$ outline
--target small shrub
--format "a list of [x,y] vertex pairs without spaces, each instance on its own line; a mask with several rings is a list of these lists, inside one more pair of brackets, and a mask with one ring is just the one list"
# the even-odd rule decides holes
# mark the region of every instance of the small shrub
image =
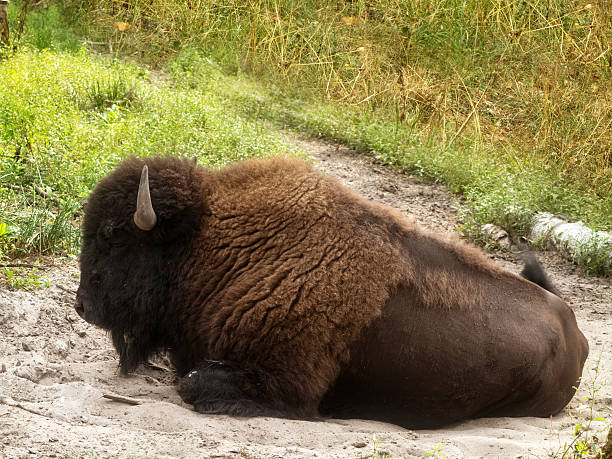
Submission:
[[442,448],[446,445],[442,444],[439,444],[434,446],[432,450],[427,452],[423,457],[440,458],[444,458],[445,456],[442,451]]
[[84,100],[81,104],[84,108],[93,109],[101,111],[112,106],[118,106],[128,108],[134,106],[138,99],[136,89],[134,84],[127,81],[124,78],[111,76],[105,79],[97,79],[86,89],[85,93]]
[[590,240],[582,243],[578,248],[577,253],[574,257],[574,261],[578,264],[585,267],[588,272],[595,275],[604,276],[608,276],[612,274],[612,240],[609,238],[605,238],[596,233]]

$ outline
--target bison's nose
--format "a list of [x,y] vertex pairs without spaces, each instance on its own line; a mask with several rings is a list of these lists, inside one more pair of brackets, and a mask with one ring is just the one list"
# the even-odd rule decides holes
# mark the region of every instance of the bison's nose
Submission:
[[77,297],[75,305],[75,309],[81,318],[84,318],[85,310],[82,299],[80,298],[78,294],[77,293]]

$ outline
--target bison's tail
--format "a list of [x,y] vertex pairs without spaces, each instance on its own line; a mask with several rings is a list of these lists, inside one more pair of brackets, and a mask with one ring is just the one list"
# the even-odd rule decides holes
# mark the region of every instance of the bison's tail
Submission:
[[558,291],[556,289],[552,284],[536,257],[532,252],[527,252],[524,258],[525,265],[520,274],[521,276],[554,294],[559,295]]

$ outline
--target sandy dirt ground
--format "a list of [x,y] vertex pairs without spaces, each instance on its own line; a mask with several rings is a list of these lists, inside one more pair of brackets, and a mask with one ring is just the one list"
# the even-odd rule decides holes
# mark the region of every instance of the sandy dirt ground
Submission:
[[[581,328],[589,340],[591,350],[578,394],[564,411],[551,419],[529,418],[495,418],[466,421],[437,430],[414,431],[387,424],[365,420],[322,420],[317,422],[262,418],[239,419],[226,416],[207,416],[198,414],[180,400],[173,386],[173,375],[162,358],[141,367],[130,377],[118,376],[117,357],[106,334],[82,321],[73,310],[74,292],[78,285],[78,264],[69,260],[45,260],[48,268],[43,275],[50,280],[50,287],[30,292],[12,290],[0,284],[0,458],[82,457],[189,458],[207,457],[230,458],[326,458],[435,457],[436,450],[447,458],[548,457],[572,439],[575,426],[592,416],[606,419],[593,421],[589,435],[604,440],[612,414],[612,281],[585,276],[578,268],[553,253],[538,253],[539,257],[564,298],[574,310]],[[451,232],[456,228],[456,202],[444,188],[421,183],[408,176],[396,173],[346,148],[317,141],[296,140],[300,147],[316,158],[320,169],[338,178],[349,187],[372,199],[397,208],[408,217],[434,231]],[[489,255],[508,270],[519,272],[522,264],[514,253]],[[142,402],[138,405],[131,405],[102,398],[109,393],[135,398]],[[597,391],[593,402],[589,401],[590,387]]]

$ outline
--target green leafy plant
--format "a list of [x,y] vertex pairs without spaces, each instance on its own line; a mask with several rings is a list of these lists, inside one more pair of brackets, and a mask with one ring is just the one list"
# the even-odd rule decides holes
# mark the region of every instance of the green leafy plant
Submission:
[[590,369],[589,378],[582,380],[582,384],[586,386],[586,394],[582,397],[581,401],[588,405],[588,413],[584,421],[579,423],[574,426],[573,435],[569,441],[564,442],[552,456],[559,459],[569,458],[573,459],[584,458],[591,458],[604,459],[601,454],[603,445],[600,443],[600,439],[591,432],[594,421],[606,422],[608,425],[606,431],[610,428],[611,423],[604,418],[596,416],[594,410],[595,401],[602,387],[599,379],[601,368],[601,353]]
[[4,278],[8,285],[17,290],[35,290],[50,287],[50,283],[49,279],[44,278],[38,267],[31,268],[9,267],[2,267],[2,273]]
[[2,259],[3,255],[3,254],[6,250],[5,245],[6,245],[7,235],[8,234],[7,225],[5,222],[0,221],[0,260]]
[[578,248],[577,253],[574,257],[574,261],[580,265],[585,266],[588,272],[597,275],[610,275],[612,272],[612,240],[601,236],[596,233],[592,238],[587,241],[582,242]]
[[390,457],[389,453],[385,451],[380,449],[383,444],[384,446],[384,441],[378,440],[376,439],[376,435],[372,435],[372,442],[370,458],[373,459],[384,459]]
[[427,452],[423,457],[429,457],[436,458],[438,457],[443,458],[446,456],[442,453],[442,449],[444,446],[444,444],[439,444],[434,446],[432,450]]

